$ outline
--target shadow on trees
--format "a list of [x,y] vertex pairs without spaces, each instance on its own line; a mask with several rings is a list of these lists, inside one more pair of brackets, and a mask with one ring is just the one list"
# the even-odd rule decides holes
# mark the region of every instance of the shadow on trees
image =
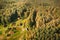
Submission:
[[21,18],[24,18],[25,14],[24,14],[27,10],[28,9],[24,8],[21,13]]
[[37,11],[35,9],[33,13],[33,17],[32,20],[34,20],[30,22],[30,26],[32,27],[32,26],[36,25],[36,20],[35,22]]
[[10,17],[10,22],[15,22],[17,20],[18,16],[17,10],[15,10],[14,15],[13,13]]

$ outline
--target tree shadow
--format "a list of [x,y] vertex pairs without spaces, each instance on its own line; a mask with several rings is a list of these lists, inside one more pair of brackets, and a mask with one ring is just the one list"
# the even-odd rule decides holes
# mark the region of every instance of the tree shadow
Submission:
[[32,18],[33,17],[33,19],[32,19],[33,21],[30,21],[30,25],[32,28],[35,24],[36,26],[36,20],[35,22],[37,12],[38,11],[34,10]]
[[24,8],[21,13],[21,18],[23,19],[25,15],[24,13],[28,10],[25,8]]
[[14,15],[13,13],[10,17],[10,22],[15,22],[17,20],[18,16],[17,10],[15,10]]

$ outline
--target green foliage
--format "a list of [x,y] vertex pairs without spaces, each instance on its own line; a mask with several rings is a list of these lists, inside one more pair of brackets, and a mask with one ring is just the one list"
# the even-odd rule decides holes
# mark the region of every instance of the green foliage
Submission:
[[0,31],[0,36],[2,33],[2,31]]

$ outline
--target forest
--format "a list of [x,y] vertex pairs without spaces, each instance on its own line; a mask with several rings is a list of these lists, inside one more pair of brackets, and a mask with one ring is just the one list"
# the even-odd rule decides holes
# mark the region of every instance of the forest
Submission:
[[60,40],[60,0],[0,0],[0,40]]

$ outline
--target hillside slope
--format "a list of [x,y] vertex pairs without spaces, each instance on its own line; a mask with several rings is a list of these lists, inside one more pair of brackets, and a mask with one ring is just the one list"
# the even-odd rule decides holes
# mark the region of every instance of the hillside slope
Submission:
[[9,0],[11,1],[5,0],[1,0],[0,3],[0,40],[60,40],[60,5],[59,7],[60,3],[59,5],[60,0],[57,4],[57,1],[55,0],[51,1],[53,0],[44,0],[46,1],[42,0],[34,0],[36,1],[30,0],[21,0],[23,1],[19,0],[18,1],[14,0]]

